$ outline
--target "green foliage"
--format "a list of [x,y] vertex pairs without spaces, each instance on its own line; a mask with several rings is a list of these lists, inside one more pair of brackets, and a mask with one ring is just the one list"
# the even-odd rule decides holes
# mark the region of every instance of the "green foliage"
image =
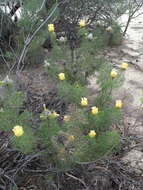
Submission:
[[23,8],[26,10],[23,12],[27,11],[31,11],[29,12],[35,13],[35,10],[38,10],[41,6],[43,2],[43,0],[30,0],[32,1],[25,0],[23,3]]
[[103,131],[108,130],[115,124],[121,123],[120,122],[122,118],[122,114],[123,116],[122,110],[118,109],[114,107],[109,107],[111,108],[106,108],[102,110],[101,109],[97,115],[93,115],[89,114],[89,129],[95,129],[96,132],[100,132]]
[[[56,83],[56,90],[58,98],[66,104],[67,110],[65,110],[66,114],[70,116],[69,122],[64,119],[64,113],[56,114],[55,110],[49,110],[44,107],[44,111],[39,114],[41,119],[36,130],[33,132],[30,120],[33,115],[23,108],[23,103],[25,100],[25,95],[16,91],[9,86],[6,87],[7,91],[2,104],[3,109],[0,113],[1,130],[12,131],[14,126],[18,125],[23,126],[24,134],[19,137],[15,136],[11,139],[14,147],[25,154],[33,152],[38,146],[36,145],[41,145],[46,154],[48,161],[56,163],[60,168],[69,167],[79,162],[93,161],[118,150],[120,146],[120,136],[118,132],[113,129],[113,125],[117,124],[121,121],[123,112],[122,109],[115,108],[112,98],[112,92],[122,85],[123,75],[119,70],[117,77],[112,78],[110,74],[112,69],[111,65],[101,57],[102,50],[109,45],[116,45],[120,44],[122,37],[120,26],[111,19],[108,23],[106,19],[101,19],[99,14],[99,18],[91,17],[101,6],[103,15],[108,4],[106,0],[98,1],[90,1],[86,0],[84,4],[81,0],[75,0],[69,3],[61,5],[48,23],[54,23],[53,18],[56,19],[58,14],[60,14],[60,20],[65,22],[60,29],[64,31],[58,33],[58,24],[55,24],[55,33],[49,33],[46,24],[42,29],[30,45],[26,60],[33,63],[43,62],[46,57],[41,47],[47,37],[51,43],[51,47],[46,61],[50,63],[47,67],[47,75],[50,82]],[[18,24],[22,28],[18,35],[19,45],[17,53],[20,53],[25,41],[25,37],[29,34],[31,35],[43,21],[47,16],[46,9],[38,11],[43,1],[34,0],[30,1],[25,1],[23,8],[23,13],[22,18]],[[99,87],[96,92],[94,98],[91,97],[86,86],[89,81],[89,77],[96,71]],[[89,19],[94,19],[91,25],[87,23],[85,27],[80,28],[78,22],[81,17],[86,18],[87,14]],[[49,15],[58,1],[50,2],[50,8],[47,4],[48,13]],[[94,105],[100,110],[95,116],[90,110]],[[81,98],[86,97],[88,101],[87,105],[81,105]],[[57,77],[61,73],[65,73],[65,79],[61,80]],[[91,129],[95,132],[95,136],[90,136]],[[106,30],[110,23],[112,30]],[[55,117],[50,117],[51,113],[55,113]],[[60,37],[65,37],[64,41],[60,40]],[[107,10],[108,16],[111,16],[109,10]],[[100,18],[102,22],[97,23],[97,21]],[[91,7],[96,10],[91,11]],[[64,8],[68,5],[69,9]],[[85,9],[81,10],[82,6]],[[115,4],[116,1],[111,2]]]
[[96,39],[95,40],[95,45],[94,43],[95,48],[93,48],[97,51],[101,50],[102,49],[107,47],[108,45],[109,38],[105,30],[105,26],[103,25],[97,24],[95,27],[94,31],[93,29],[93,35],[94,35]]
[[80,139],[80,140],[76,146],[76,150],[74,154],[74,159],[75,159],[79,162],[84,162],[93,161],[100,158],[108,155],[109,154],[113,153],[113,152],[118,150],[120,146],[120,137],[118,133],[119,132],[113,131],[108,131],[100,134],[96,139],[94,138],[88,138],[90,137]]
[[88,112],[86,108],[82,108],[80,105],[80,103],[77,107],[77,105],[73,105],[71,112],[68,114],[72,117],[71,118],[68,122],[64,122],[63,124],[64,128],[72,133],[77,129],[78,132],[79,129],[79,127],[81,131],[87,127],[88,123],[88,116],[87,114]]
[[9,107],[5,108],[4,106],[3,111],[0,112],[0,117],[1,127],[0,127],[2,130],[6,130],[6,131],[10,130],[16,125],[22,125],[20,126],[26,125],[24,126],[29,125],[28,117],[30,119],[31,114],[29,112],[25,111],[24,112],[20,114],[18,110],[17,109],[9,108],[11,107],[7,108]]
[[23,103],[25,99],[25,94],[21,91],[17,91],[10,85],[3,87],[5,88],[5,92],[4,101],[3,103],[5,107],[10,107],[16,109],[17,109],[22,106],[23,106]]
[[[31,116],[31,113],[27,112],[29,111],[23,110],[20,114],[20,112],[23,108],[24,97],[25,97],[23,93],[21,92],[15,91],[12,87],[8,86],[3,88],[6,88],[5,95],[5,96],[1,103],[2,105],[2,112],[1,110],[0,115],[1,129],[6,130],[10,130],[16,125],[29,125],[30,120]],[[28,119],[29,117],[29,121]]]
[[121,26],[117,23],[115,23],[112,25],[113,31],[110,37],[109,42],[108,41],[109,46],[117,46],[121,44],[122,42],[123,37],[121,29]]
[[49,57],[50,62],[54,63],[63,61],[68,60],[69,57],[70,59],[70,52],[68,48],[69,47],[64,44],[62,44],[62,45],[58,43],[58,41],[55,43],[54,43],[52,51],[50,55],[50,59]]
[[103,133],[101,133],[97,139],[98,144],[99,142],[98,147],[99,155],[98,155],[99,157],[105,154],[108,155],[106,154],[113,153],[115,151],[119,150],[120,146],[120,136],[118,132],[113,130],[114,131],[107,131]]
[[56,63],[58,64],[54,64],[50,62],[49,61],[50,66],[46,67],[49,69],[47,69],[48,77],[52,79],[52,80],[56,80],[58,78],[58,74],[62,72],[63,72],[63,70],[60,66],[60,64]]
[[[44,126],[41,139],[46,139],[46,143],[50,144],[54,152],[53,156],[56,163],[61,167],[72,167],[75,163],[79,161],[81,162],[94,160],[98,159],[107,154],[112,153],[118,149],[120,144],[120,136],[117,131],[112,130],[112,125],[120,123],[123,113],[121,109],[116,108],[113,104],[112,95],[113,91],[120,87],[123,81],[124,77],[122,72],[118,71],[118,76],[114,78],[111,77],[112,66],[97,54],[110,42],[104,26],[98,26],[93,33],[93,38],[86,37],[91,33],[86,30],[80,30],[78,34],[81,38],[80,46],[72,51],[68,46],[68,44],[59,44],[54,41],[56,49],[53,49],[50,59],[51,63],[48,69],[48,76],[57,82],[57,90],[59,97],[70,107],[66,114],[70,117],[69,121],[63,120],[61,124],[57,123],[53,125],[53,128],[48,127],[47,133],[44,133]],[[84,107],[81,106],[81,97],[89,97],[89,93],[87,91],[86,85],[88,81],[88,77],[96,71],[98,71],[97,77],[98,77],[97,82],[99,86],[98,94],[95,94],[94,100],[91,105],[90,98],[88,105]],[[96,105],[99,109],[99,111],[95,116],[91,112],[91,107]],[[59,73],[65,73],[65,80],[61,81],[58,77]],[[89,136],[90,130],[94,130],[98,136],[92,137]],[[57,62],[59,60],[65,62],[65,64],[61,64]],[[71,136],[75,140],[69,140]],[[71,50],[71,59],[69,57]],[[47,126],[51,125],[46,122]],[[83,32],[87,32],[86,36]],[[62,50],[66,47],[65,51]]]
[[99,70],[98,83],[100,87],[100,90],[98,95],[95,100],[95,104],[99,107],[101,107],[101,108],[110,106],[112,102],[112,95],[113,91],[120,87],[121,86],[123,82],[124,76],[122,73],[118,73],[118,76],[116,78],[112,78],[110,75],[112,68],[110,64],[106,63],[107,64],[103,64]]
[[[24,45],[25,45],[25,40],[29,40],[33,34],[37,29],[43,22],[47,17],[52,12],[55,7],[57,3],[57,0],[55,0],[51,2],[48,5],[48,10],[43,0],[33,0],[29,1],[27,0],[23,2],[21,17],[17,24],[18,24],[19,29],[18,31],[18,35],[16,36],[17,42],[17,47],[15,50],[17,57],[20,55]],[[36,40],[32,40],[30,44],[29,51],[28,49],[26,60],[30,65],[35,64],[39,64],[44,62],[45,54],[44,55],[42,46],[47,38],[49,34],[48,33],[47,25],[44,25],[41,30],[40,29],[38,33],[36,36]],[[49,19],[47,24],[51,22],[58,17],[59,13],[58,8],[56,10],[50,19]],[[14,57],[12,53],[11,59],[15,58]]]
[[[95,69],[97,70],[105,64],[105,62],[99,55],[98,57],[98,53],[101,48],[99,44],[102,42],[98,43],[98,39],[95,35],[92,40],[84,38],[81,43],[79,48],[77,48],[72,51],[69,49],[67,44],[59,44],[55,41],[54,46],[50,55],[50,57],[47,61],[51,63],[51,65],[48,69],[48,74],[51,78],[55,78],[60,72],[64,72],[66,75],[66,79],[69,83],[73,84],[78,83],[83,86],[87,84],[88,82],[88,77],[92,74],[94,73]],[[86,34],[89,35],[90,33]]]
[[[122,117],[122,110],[114,107],[112,99],[112,92],[121,85],[123,79],[123,75],[119,70],[117,78],[112,78],[110,75],[112,69],[111,65],[101,58],[96,57],[98,53],[98,47],[94,53],[93,51],[95,40],[83,39],[81,46],[73,51],[73,56],[71,60],[69,58],[70,52],[69,48],[65,51],[68,52],[64,58],[59,56],[64,53],[59,49],[54,49],[54,54],[52,55],[50,64],[48,67],[48,77],[56,82],[57,93],[60,99],[65,102],[68,107],[67,113],[70,117],[69,121],[64,120],[61,115],[56,115],[56,117],[50,117],[52,112],[45,107],[42,113],[46,112],[46,117],[40,117],[41,121],[38,128],[34,134],[30,126],[30,121],[31,113],[27,112],[26,110],[21,113],[19,112],[23,105],[23,102],[25,98],[24,94],[17,92],[8,85],[8,94],[7,92],[3,104],[4,112],[1,113],[1,122],[4,129],[11,130],[16,125],[22,125],[25,133],[21,136],[12,138],[12,145],[24,153],[30,153],[35,150],[37,144],[44,145],[45,151],[48,157],[48,161],[56,163],[59,167],[66,168],[72,167],[78,162],[92,161],[98,159],[107,154],[112,153],[119,148],[120,142],[120,136],[117,131],[113,131],[112,126],[115,124],[119,123]],[[86,86],[88,78],[96,69],[98,72],[98,80],[99,90],[98,94],[95,94],[94,101],[90,101],[89,95]],[[88,101],[88,105],[82,108],[81,101],[81,97],[87,97]],[[96,106],[99,108],[99,112],[95,115],[92,114],[91,109],[92,106]],[[56,61],[66,59],[67,56],[68,64],[61,64]],[[65,79],[61,81],[58,76],[59,73],[65,73]],[[95,137],[90,137],[89,132],[93,129],[96,133]],[[90,47],[85,53],[85,48]],[[57,48],[58,46],[57,41],[55,42]],[[55,40],[54,35],[52,40]],[[57,59],[56,56],[56,51],[57,53]]]
[[32,152],[35,146],[36,142],[36,138],[34,138],[33,133],[31,129],[31,125],[30,121],[32,116],[32,113],[28,112],[29,111],[23,109],[23,105],[25,97],[24,93],[20,91],[15,91],[13,87],[11,85],[5,86],[2,87],[5,88],[5,93],[4,98],[1,103],[2,107],[1,106],[0,117],[0,121],[1,125],[0,128],[1,130],[10,131],[12,132],[12,129],[17,125],[22,126],[24,131],[24,135],[19,137],[14,136],[14,134],[13,133],[12,142],[13,146],[17,149],[24,153],[28,153]]
[[79,104],[80,102],[81,97],[85,97],[87,94],[87,90],[86,88],[81,86],[77,83],[78,84],[73,84],[73,85],[65,81],[61,82],[60,82],[58,86],[58,92],[60,97],[63,98],[66,103],[72,103]]
[[53,147],[52,138],[58,134],[58,133],[61,129],[61,127],[57,120],[57,119],[52,118],[54,119],[47,118],[49,119],[45,120],[41,123],[39,131],[38,130],[38,135],[41,140],[42,144],[43,142],[44,144],[48,149],[48,150],[53,152],[54,151]]
[[29,128],[27,127],[23,127],[24,131],[24,134],[22,136],[18,137],[14,136],[11,141],[13,146],[18,150],[23,153],[25,154],[32,153],[34,152],[36,147],[37,141],[37,140],[34,135],[30,127]]

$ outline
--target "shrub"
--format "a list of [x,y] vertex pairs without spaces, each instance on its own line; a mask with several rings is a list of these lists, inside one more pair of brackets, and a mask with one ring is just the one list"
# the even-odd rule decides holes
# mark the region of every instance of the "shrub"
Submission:
[[[11,86],[6,84],[7,92],[3,101],[3,111],[0,116],[2,126],[1,129],[11,131],[13,131],[15,135],[12,140],[12,145],[20,151],[27,153],[35,151],[39,144],[43,146],[44,153],[47,155],[49,161],[57,164],[61,167],[69,167],[74,165],[79,162],[93,161],[117,150],[120,146],[120,136],[117,131],[113,130],[112,126],[119,123],[122,118],[122,101],[118,99],[118,105],[114,104],[112,98],[112,92],[121,85],[123,78],[123,73],[112,69],[111,65],[100,56],[99,53],[104,46],[104,41],[106,38],[106,27],[104,26],[95,27],[94,24],[92,29],[86,25],[86,21],[79,19],[74,26],[76,36],[74,41],[76,44],[72,43],[71,35],[65,33],[66,41],[57,40],[54,32],[55,28],[52,23],[52,31],[48,32],[54,46],[50,53],[50,58],[46,60],[47,75],[55,85],[55,88],[58,96],[67,104],[68,110],[65,110],[66,113],[58,113],[54,110],[47,108],[45,104],[43,106],[43,111],[37,116],[40,120],[37,128],[33,130],[30,120],[32,116],[23,106],[25,99],[24,94],[16,92]],[[99,88],[95,95],[93,100],[91,98],[86,86],[90,75],[94,74],[95,70],[98,71],[98,80]],[[13,126],[18,126],[17,133],[13,130]],[[82,20],[82,26],[79,26],[79,24]],[[0,84],[5,85],[4,83],[3,82]],[[33,48],[37,49],[37,46]]]
[[[64,64],[60,64],[56,62],[56,52],[53,48],[54,54],[54,59],[50,58],[51,62],[50,67],[47,68],[48,73],[56,83],[58,94],[68,105],[69,109],[61,122],[51,125],[48,114],[46,118],[47,120],[46,124],[47,126],[47,135],[43,132],[44,136],[42,136],[43,141],[47,142],[51,146],[55,161],[58,165],[64,167],[71,166],[78,162],[92,161],[117,150],[120,146],[120,136],[118,132],[112,129],[112,126],[120,122],[122,118],[122,109],[120,109],[113,104],[112,95],[113,90],[116,90],[122,83],[124,77],[122,72],[116,70],[112,76],[112,69],[111,65],[99,57],[97,55],[101,47],[103,47],[97,44],[102,42],[98,39],[96,45],[96,38],[93,33],[91,40],[86,37],[91,33],[85,28],[78,31],[79,38],[81,37],[80,45],[72,50],[69,48],[65,52],[71,51],[71,59],[68,52],[67,60],[64,60]],[[99,91],[95,96],[95,100],[90,102],[89,93],[87,93],[86,85],[88,82],[88,78],[95,70],[99,71],[98,77]],[[96,112],[92,112],[92,107],[96,107],[98,111]],[[95,33],[99,35],[104,35],[96,29]],[[48,130],[49,126],[53,126],[53,129]],[[55,46],[58,46],[57,41]],[[61,48],[64,45],[60,44]],[[68,41],[66,47],[68,48]],[[95,52],[92,50],[95,49]],[[61,116],[57,117],[57,119]]]

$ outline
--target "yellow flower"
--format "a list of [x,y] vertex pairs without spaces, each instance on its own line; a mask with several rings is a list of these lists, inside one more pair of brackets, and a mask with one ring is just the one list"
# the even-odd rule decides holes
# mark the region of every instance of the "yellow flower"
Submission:
[[123,102],[122,104],[122,100],[116,100],[115,105],[116,108],[122,108]]
[[79,22],[79,26],[82,27],[84,27],[86,24],[85,20],[81,19]]
[[63,73],[61,73],[58,75],[60,80],[65,80],[65,74]]
[[63,120],[67,122],[70,121],[70,116],[69,115],[65,115],[63,119]]
[[91,113],[94,115],[96,115],[99,111],[97,107],[95,106],[91,108]]
[[96,134],[95,130],[90,130],[89,134],[88,132],[89,137],[93,138],[94,136],[95,138]]
[[86,97],[82,97],[84,98],[81,98],[81,105],[83,106],[87,106],[88,105],[88,101]]
[[55,30],[54,24],[48,24],[48,31],[50,32],[54,32]]
[[49,114],[50,119],[51,118],[55,118],[59,116],[60,115],[56,113],[58,112],[53,111],[53,112]]
[[113,68],[110,74],[111,77],[113,78],[117,77],[118,74],[116,70],[114,69]]
[[15,136],[19,137],[23,135],[24,133],[23,127],[18,125],[16,126],[11,130],[14,132]]
[[121,69],[122,69],[126,70],[128,67],[128,63],[123,62],[121,65]]
[[75,139],[76,138],[72,135],[71,134],[68,138],[69,141],[74,141]]

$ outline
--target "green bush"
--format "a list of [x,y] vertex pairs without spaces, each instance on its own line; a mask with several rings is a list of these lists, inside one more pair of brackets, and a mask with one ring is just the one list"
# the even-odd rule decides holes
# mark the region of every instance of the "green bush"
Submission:
[[[86,162],[95,160],[112,153],[118,150],[120,146],[120,136],[117,130],[113,130],[113,125],[120,123],[123,114],[121,101],[120,106],[116,106],[112,99],[112,92],[121,86],[124,78],[123,73],[119,70],[115,72],[115,76],[111,76],[112,70],[111,65],[100,56],[99,53],[104,46],[105,30],[105,26],[93,29],[93,38],[88,39],[91,32],[88,27],[84,28],[79,28],[77,35],[80,40],[78,46],[72,49],[68,43],[62,44],[55,38],[55,34],[49,34],[55,46],[51,52],[51,57],[46,61],[51,63],[46,66],[49,82],[55,83],[56,94],[67,106],[67,110],[59,115],[55,110],[50,110],[43,104],[43,111],[37,116],[40,121],[37,128],[33,131],[30,120],[32,116],[23,106],[25,99],[24,94],[16,92],[12,87],[5,86],[8,90],[2,104],[3,106],[3,112],[0,113],[1,129],[12,131],[14,126],[22,126],[23,134],[13,134],[12,145],[20,151],[24,153],[30,153],[38,148],[38,145],[41,145],[44,151],[44,156],[47,157],[48,161],[56,163],[60,167],[69,167],[73,166],[78,162]],[[89,76],[91,76],[96,70],[97,73],[99,89],[95,92],[94,98],[90,97],[87,87]],[[62,73],[62,77],[58,76]],[[92,108],[96,108],[95,112]]]
[[[68,121],[64,120],[55,127],[52,131],[53,135],[48,134],[48,138],[43,136],[43,140],[45,138],[47,143],[50,138],[50,143],[53,148],[55,161],[61,166],[64,167],[71,166],[78,162],[83,162],[98,159],[103,156],[118,150],[120,146],[120,136],[118,132],[112,129],[112,125],[120,123],[123,114],[122,109],[116,108],[113,103],[112,96],[113,91],[120,87],[123,81],[124,77],[122,72],[118,71],[117,76],[112,78],[111,74],[112,68],[108,62],[103,60],[100,56],[98,58],[98,53],[103,47],[102,42],[105,46],[103,35],[106,39],[106,32],[104,27],[95,29],[95,33],[93,35],[93,39],[87,39],[87,35],[91,33],[84,29],[85,30],[80,29],[78,35],[83,37],[79,47],[74,49],[71,53],[71,60],[67,56],[67,60],[64,65],[57,64],[56,62],[54,63],[55,56],[50,66],[52,68],[48,68],[48,74],[50,73],[51,78],[56,81],[57,89],[59,97],[63,99],[67,103],[69,108],[66,114],[69,118]],[[94,70],[98,71],[98,79],[99,91],[95,94],[94,101],[93,100],[90,102],[89,94],[87,91],[86,85],[88,81],[88,77],[96,71]],[[98,113],[94,115],[91,110],[94,105],[99,109]],[[81,101],[83,97],[87,98],[87,105],[82,105]],[[61,73],[64,74],[64,78],[62,80],[57,76]],[[93,133],[94,138],[89,136],[91,131],[94,131],[95,137]],[[55,51],[54,56],[56,55],[56,51],[53,49]],[[57,132],[53,132],[55,129]],[[87,33],[85,36],[85,31]],[[108,38],[107,41],[108,44]]]

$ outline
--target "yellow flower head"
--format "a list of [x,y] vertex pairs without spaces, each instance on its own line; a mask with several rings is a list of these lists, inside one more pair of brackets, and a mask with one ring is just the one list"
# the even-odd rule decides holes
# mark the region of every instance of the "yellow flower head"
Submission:
[[19,137],[23,135],[24,133],[23,127],[18,125],[16,126],[11,130],[14,132],[15,136]]
[[122,69],[126,70],[128,67],[128,63],[123,62],[121,65],[121,69]]
[[91,113],[94,115],[96,115],[99,111],[97,107],[95,106],[91,108]]
[[49,116],[51,118],[56,118],[60,115],[58,114],[56,114],[58,113],[54,111],[50,113]]
[[54,24],[48,24],[48,31],[50,32],[54,32],[55,30]]
[[84,98],[81,98],[81,105],[83,106],[87,106],[88,104],[88,99],[86,97],[82,97]]
[[65,122],[71,121],[70,120],[70,116],[69,115],[65,115],[63,119]]
[[90,130],[89,134],[88,132],[89,137],[93,138],[94,136],[95,138],[96,134],[95,130]]
[[81,19],[79,22],[79,26],[82,27],[84,27],[86,24],[85,20]]
[[64,73],[60,73],[58,76],[60,80],[65,80],[65,74]]
[[70,142],[75,140],[75,137],[72,135],[71,134],[68,138],[68,139]]
[[116,108],[122,108],[123,105],[122,100],[116,100],[115,105]]
[[118,74],[116,70],[114,69],[113,68],[110,74],[111,77],[113,78],[117,77]]

